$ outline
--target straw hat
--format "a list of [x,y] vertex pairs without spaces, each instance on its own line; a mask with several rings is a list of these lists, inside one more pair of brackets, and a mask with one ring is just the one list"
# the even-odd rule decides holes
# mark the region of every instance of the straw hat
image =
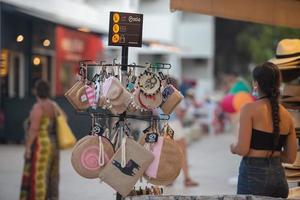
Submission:
[[300,178],[300,170],[294,169],[285,169],[286,178],[287,177],[291,178],[292,177],[296,177]]
[[[71,161],[73,167],[78,174],[86,178],[91,178],[89,179],[98,178],[99,173],[103,168],[104,167],[99,165],[99,136],[95,135],[89,135],[91,136],[86,136],[80,140],[73,150],[72,152]],[[105,164],[111,159],[114,154],[114,150],[113,146],[110,141],[106,138],[105,137],[101,137],[101,138],[103,145],[105,154],[104,156]]]
[[297,154],[295,162],[293,164],[283,163],[283,166],[288,169],[300,169],[300,152],[297,152]]
[[299,110],[294,110],[288,109],[288,111],[290,114],[294,123],[294,127],[296,128],[300,128],[300,114]]
[[271,62],[277,65],[280,65],[286,63],[292,62],[300,59],[300,40],[298,39],[283,39],[278,43],[276,51],[276,57],[269,60]]
[[300,199],[300,187],[293,187],[295,188],[290,188],[289,191],[288,199]]
[[286,84],[284,87],[281,101],[285,103],[290,102],[300,102],[300,85],[298,85]]

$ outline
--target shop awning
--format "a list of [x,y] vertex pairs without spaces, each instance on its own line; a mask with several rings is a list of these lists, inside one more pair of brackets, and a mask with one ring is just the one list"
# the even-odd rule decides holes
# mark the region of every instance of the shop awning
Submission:
[[300,28],[300,0],[171,0],[171,10],[174,11],[179,10],[188,12],[192,12],[215,16],[230,19],[254,22],[265,24],[283,26],[293,28]]
[[16,10],[25,14],[46,20],[59,24],[68,26],[73,27],[79,29],[83,29],[94,32],[99,33],[107,33],[108,29],[109,13],[103,10],[99,10],[99,8],[94,8],[78,1],[69,1],[53,0],[49,1],[39,0],[0,0],[0,1],[10,5],[14,6]]

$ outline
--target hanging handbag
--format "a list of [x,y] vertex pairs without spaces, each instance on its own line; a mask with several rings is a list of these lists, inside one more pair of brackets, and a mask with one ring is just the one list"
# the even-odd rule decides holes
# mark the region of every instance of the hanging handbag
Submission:
[[126,137],[125,136],[122,140],[121,146],[113,157],[103,170],[99,173],[99,177],[101,180],[109,185],[122,195],[124,197],[128,195],[132,190],[134,186],[138,180],[143,174],[153,160],[154,158],[151,152],[148,151],[142,146],[133,140]]
[[76,139],[64,116],[62,114],[57,104],[55,103],[53,103],[55,111],[56,119],[56,131],[59,147],[61,149],[66,149],[72,147],[73,147],[76,142]]
[[[165,125],[163,130],[163,134],[159,134],[156,130],[158,137],[155,141],[157,142],[149,142],[149,135],[152,134],[153,136],[153,131],[146,133],[142,138],[140,142],[144,146],[151,151],[154,156],[154,160],[145,172],[143,177],[150,183],[156,185],[168,185],[172,183],[177,177],[180,173],[182,167],[183,159],[183,154],[180,148],[172,138],[174,133],[170,133],[169,125]],[[155,137],[150,137],[153,138]]]
[[84,85],[83,81],[80,80],[76,82],[64,95],[70,104],[77,110],[79,110],[78,106],[77,105],[74,101],[74,98],[73,98],[76,94],[79,89],[84,86]]
[[114,154],[114,150],[113,146],[109,140],[105,137],[96,135],[89,135],[84,137],[77,142],[73,149],[71,158],[71,162],[74,169],[77,173],[83,177],[91,179],[98,178],[99,173],[104,167],[112,157]]
[[161,108],[165,115],[166,114],[171,114],[176,107],[182,100],[184,98],[183,96],[173,85],[169,84],[164,89],[162,93],[162,101]]

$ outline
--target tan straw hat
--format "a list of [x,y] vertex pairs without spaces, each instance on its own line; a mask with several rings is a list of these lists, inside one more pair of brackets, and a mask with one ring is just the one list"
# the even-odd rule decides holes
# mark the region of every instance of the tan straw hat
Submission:
[[297,154],[295,162],[292,164],[283,163],[283,166],[288,169],[300,169],[300,152],[297,152]]
[[289,191],[288,199],[300,199],[300,187],[292,187],[294,188],[290,188]]
[[276,51],[276,57],[269,60],[271,62],[278,65],[284,64],[295,61],[300,59],[300,40],[298,39],[283,39],[278,43]]
[[298,85],[286,84],[283,89],[283,92],[281,101],[286,103],[289,102],[300,102],[300,85]]
[[296,177],[300,178],[300,170],[298,169],[287,169],[286,167],[285,171],[286,177],[290,177],[288,178],[292,177]]

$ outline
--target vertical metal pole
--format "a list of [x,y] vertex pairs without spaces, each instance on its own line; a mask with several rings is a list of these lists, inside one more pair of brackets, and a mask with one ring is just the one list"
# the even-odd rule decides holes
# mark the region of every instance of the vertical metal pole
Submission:
[[[122,46],[121,65],[122,64],[121,70],[122,76],[121,75],[122,79],[122,83],[126,88],[127,82],[127,73],[128,57],[128,46]],[[122,194],[117,193],[116,198],[116,200],[123,200],[122,196],[120,195]],[[121,113],[120,120],[122,120],[123,121],[126,114],[126,113],[125,111],[122,115]]]
[[[121,64],[123,65],[127,65],[128,63],[128,46],[122,46],[122,60]],[[122,71],[123,71],[127,70],[127,66],[122,66]]]
[[128,83],[127,71],[128,59],[128,48],[129,50],[128,46],[122,46],[122,52],[121,65],[122,63],[121,71],[122,75],[120,76],[122,77],[121,81],[123,85],[124,87],[125,85],[125,89]]

